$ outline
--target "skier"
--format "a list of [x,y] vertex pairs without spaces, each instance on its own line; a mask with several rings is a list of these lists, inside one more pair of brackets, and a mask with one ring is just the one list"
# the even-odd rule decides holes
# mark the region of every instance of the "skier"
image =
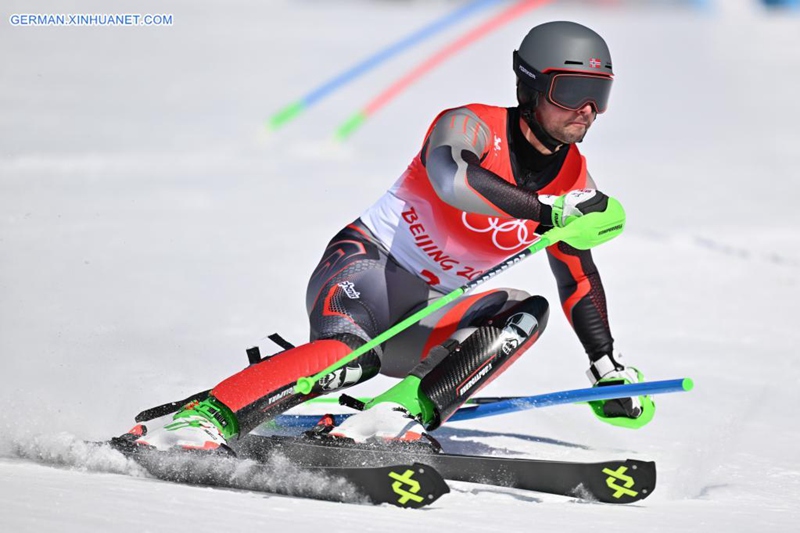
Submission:
[[[513,55],[518,106],[509,108],[472,104],[444,111],[436,117],[425,136],[421,150],[391,189],[363,214],[332,238],[309,282],[306,301],[310,320],[310,343],[286,350],[219,382],[206,399],[186,405],[165,424],[148,429],[138,426],[136,443],[162,449],[178,448],[217,449],[276,415],[312,397],[343,390],[381,373],[403,379],[327,434],[332,439],[428,442],[428,432],[440,425],[470,397],[493,380],[532,345],[544,329],[549,313],[547,300],[516,289],[498,289],[460,298],[317,382],[308,396],[294,392],[296,379],[318,373],[410,315],[530,245],[544,230],[569,223],[573,218],[605,208],[608,198],[598,190],[576,145],[582,141],[598,115],[606,112],[613,76],[610,54],[605,41],[591,29],[572,22],[552,22],[533,27]],[[546,249],[564,311],[589,357],[588,376],[593,386],[642,381],[640,371],[623,365],[613,349],[603,286],[591,255],[561,242]],[[653,416],[654,406],[647,396],[602,402],[594,413],[605,422],[643,425]]]

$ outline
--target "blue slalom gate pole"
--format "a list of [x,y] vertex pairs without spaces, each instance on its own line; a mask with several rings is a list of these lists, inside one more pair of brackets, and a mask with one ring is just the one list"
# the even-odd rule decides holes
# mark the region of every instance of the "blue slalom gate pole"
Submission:
[[473,1],[445,15],[408,35],[400,40],[374,53],[365,59],[317,87],[297,100],[287,105],[272,116],[268,122],[269,129],[275,130],[296,117],[304,111],[329,95],[404,51],[436,35],[466,18],[480,11],[491,7],[502,2],[504,0],[473,0]]

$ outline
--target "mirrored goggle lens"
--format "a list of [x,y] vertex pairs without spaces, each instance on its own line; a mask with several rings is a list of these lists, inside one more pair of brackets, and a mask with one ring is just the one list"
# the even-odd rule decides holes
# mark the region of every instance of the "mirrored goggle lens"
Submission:
[[575,111],[591,103],[599,114],[606,111],[613,79],[607,77],[570,74],[557,74],[553,76],[548,96],[551,102],[563,108]]

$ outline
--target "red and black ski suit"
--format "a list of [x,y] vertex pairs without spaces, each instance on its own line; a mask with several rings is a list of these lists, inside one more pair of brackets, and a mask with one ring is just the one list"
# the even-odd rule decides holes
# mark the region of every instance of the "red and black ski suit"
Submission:
[[[505,108],[474,104],[441,112],[430,126],[419,154],[386,194],[331,240],[309,282],[307,297],[312,343],[283,352],[220,383],[211,393],[236,413],[244,431],[306,399],[294,393],[292,386],[299,377],[316,373],[411,314],[532,244],[549,224],[549,208],[539,201],[538,194],[561,195],[576,189],[595,188],[579,149],[572,144],[547,157],[537,152],[522,135],[518,108]],[[314,395],[340,389],[382,373],[403,378],[428,356],[431,349],[452,338],[462,343],[474,330],[530,298],[526,291],[498,289],[462,297],[317,383]],[[546,249],[557,282],[563,310],[592,361],[613,350],[602,283],[589,251],[581,251],[561,242]],[[491,378],[525,351],[520,348]],[[468,393],[472,395],[492,379],[487,379]]]

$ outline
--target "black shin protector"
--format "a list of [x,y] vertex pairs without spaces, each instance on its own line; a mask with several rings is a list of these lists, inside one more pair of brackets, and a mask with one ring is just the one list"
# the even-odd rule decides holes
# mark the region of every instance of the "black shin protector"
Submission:
[[421,375],[422,366],[413,373],[421,378],[420,390],[435,406],[435,419],[425,426],[431,431],[445,421],[467,400],[501,373],[534,343],[545,328],[549,314],[548,300],[540,296],[532,296],[493,318],[485,325],[478,327],[463,343],[451,350],[433,367],[428,366],[426,375]]

